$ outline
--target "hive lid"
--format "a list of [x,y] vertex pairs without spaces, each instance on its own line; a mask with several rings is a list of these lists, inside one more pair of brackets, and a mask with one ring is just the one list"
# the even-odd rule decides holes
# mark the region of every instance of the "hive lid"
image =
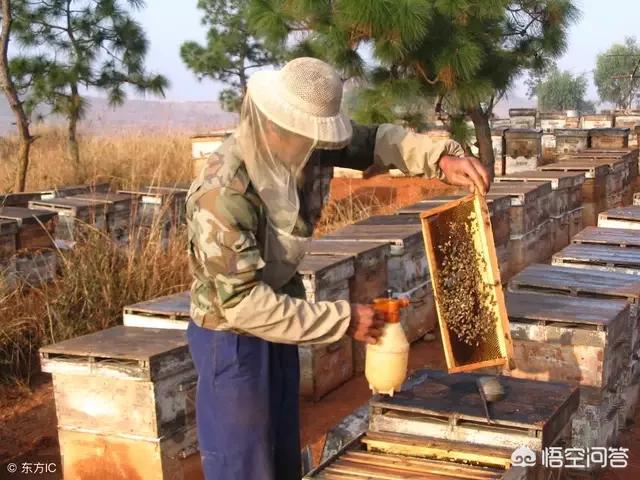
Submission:
[[420,225],[411,226],[399,225],[349,225],[336,231],[324,236],[325,239],[338,240],[387,242],[406,247],[412,245],[421,244],[422,240],[422,235]]
[[[424,369],[415,374],[423,378],[421,382],[406,391],[396,392],[393,397],[375,395],[370,402],[371,408],[380,408],[432,417],[456,419],[456,421],[470,420],[476,423],[487,424],[484,406],[478,392],[477,379],[485,375],[469,373],[460,373],[448,374],[444,372]],[[505,391],[505,399],[491,404],[491,420],[492,424],[510,428],[523,428],[541,431],[550,427],[561,428],[565,425],[555,425],[554,419],[569,415],[577,409],[579,400],[578,389],[567,384],[529,380],[500,375],[499,380]]]
[[[637,222],[640,221],[640,206],[630,206],[626,207],[623,207],[611,209],[601,213],[600,216],[603,218],[613,220],[620,220],[633,221]],[[629,234],[635,234],[636,237],[640,237],[637,232],[630,231]]]
[[26,208],[29,201],[34,200],[38,200],[42,198],[43,192],[22,192],[20,193],[16,193],[0,194],[0,207],[19,207]]
[[553,171],[576,172],[584,172],[587,179],[600,178],[606,176],[610,168],[607,164],[598,164],[589,160],[585,161],[572,161],[567,160],[538,167],[538,170],[543,171]]
[[16,220],[19,225],[28,225],[48,222],[57,216],[57,213],[52,211],[32,209],[20,207],[0,207],[0,218]]
[[538,117],[542,120],[555,119],[566,119],[568,115],[564,112],[540,112]]
[[[444,203],[463,198],[466,195],[453,195],[449,196],[444,196],[436,197],[418,202],[414,204],[404,207],[396,211],[396,214],[407,215],[413,215],[421,213]],[[489,211],[491,215],[506,211],[511,207],[511,197],[502,193],[498,193],[490,191],[485,197],[485,198]]]
[[111,204],[122,203],[127,203],[131,202],[131,197],[130,195],[115,193],[90,192],[77,195],[69,198],[76,198],[88,200],[96,202]]
[[543,129],[526,129],[514,128],[510,128],[503,133],[507,139],[514,138],[540,138],[543,133]]
[[594,137],[598,137],[602,136],[607,137],[624,137],[628,136],[630,132],[630,128],[596,128],[594,129],[590,129],[590,136]]
[[537,109],[533,108],[512,108],[510,109],[509,110],[509,115],[510,117],[517,116],[536,116],[537,112]]
[[612,300],[604,301],[600,299],[578,298],[568,296],[533,293],[507,292],[506,297],[507,311],[511,322],[525,321],[529,322],[534,321],[548,323],[560,323],[594,325],[606,328],[612,322],[628,313],[629,306],[625,300]]
[[[597,244],[627,247],[640,247],[640,237],[637,230],[622,228],[603,228],[590,226],[584,229],[573,237],[572,243],[579,244]],[[640,218],[632,219],[637,222]]]
[[528,171],[524,172],[514,173],[494,178],[494,182],[498,183],[513,182],[523,182],[527,183],[534,182],[550,182],[553,190],[575,187],[584,183],[585,177],[584,173],[576,172],[548,171]]
[[573,137],[588,138],[589,134],[589,130],[585,129],[570,129],[555,129],[555,133],[556,137]]
[[354,224],[357,225],[380,225],[384,226],[391,225],[396,226],[401,225],[412,226],[419,226],[421,223],[419,218],[410,216],[402,215],[381,215],[377,216],[373,216],[361,221]]
[[378,254],[381,256],[388,256],[391,245],[387,242],[359,242],[332,240],[328,240],[321,238],[310,242],[307,251],[307,255],[324,255],[353,256],[358,257],[367,254]]
[[627,160],[619,157],[603,157],[584,155],[571,155],[571,156],[560,158],[560,163],[564,163],[565,161],[578,163],[583,162],[589,164],[600,165],[609,167],[611,170],[615,170],[624,169],[627,164]]
[[[352,276],[354,272],[353,269],[353,257],[349,256],[335,255],[312,255],[306,254],[298,267],[298,273],[304,275],[317,276],[328,270],[334,269],[345,266],[343,275],[333,280],[343,280]],[[349,269],[349,265],[352,267]]]
[[521,206],[534,201],[551,193],[552,191],[552,186],[550,181],[544,181],[540,182],[534,181],[529,182],[508,182],[492,183],[490,189],[495,193],[510,196],[512,206]]
[[158,315],[166,317],[171,317],[190,318],[190,291],[186,291],[177,294],[169,295],[149,300],[124,307],[125,313],[140,313]]
[[561,292],[575,296],[600,295],[606,297],[621,297],[631,299],[640,299],[640,278],[636,279],[632,276],[619,273],[540,264],[535,264],[529,266],[510,280],[508,288],[512,291],[526,290],[552,293]]
[[610,268],[627,268],[635,270],[640,270],[640,249],[630,248],[623,248],[614,246],[606,245],[572,244],[555,254],[553,257],[554,262],[569,264],[571,263],[588,264],[596,266],[602,266]]
[[35,209],[44,209],[48,210],[57,208],[70,209],[76,210],[81,209],[99,206],[104,208],[104,205],[98,205],[93,201],[88,199],[73,197],[64,197],[58,198],[43,200],[29,201],[29,207]]
[[193,367],[184,330],[146,328],[118,326],[112,328],[40,348],[42,371],[53,373],[84,375],[98,375],[123,378],[133,378],[147,380],[155,380]]

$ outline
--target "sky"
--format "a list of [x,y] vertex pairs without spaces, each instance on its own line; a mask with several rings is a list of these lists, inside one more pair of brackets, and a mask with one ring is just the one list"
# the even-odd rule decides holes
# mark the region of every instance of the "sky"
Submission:
[[[204,41],[207,29],[200,24],[200,13],[196,7],[197,0],[149,0],[145,9],[134,14],[146,30],[150,45],[147,61],[147,66],[150,71],[164,74],[171,81],[171,87],[166,93],[166,99],[173,101],[203,101],[216,100],[222,85],[209,80],[198,81],[193,73],[186,68],[179,55],[180,44],[188,40]],[[568,51],[558,62],[561,69],[568,70],[575,74],[586,73],[590,83],[597,54],[607,49],[611,44],[623,41],[626,36],[635,36],[640,39],[640,0],[575,0],[582,13],[582,18],[571,27]],[[527,90],[520,81],[514,88],[513,94],[524,97]],[[591,82],[588,97],[596,99],[596,91]]]

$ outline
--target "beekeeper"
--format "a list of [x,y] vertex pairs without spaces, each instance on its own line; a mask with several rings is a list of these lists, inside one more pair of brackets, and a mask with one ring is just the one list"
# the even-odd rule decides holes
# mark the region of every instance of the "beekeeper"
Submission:
[[473,187],[484,193],[488,187],[488,173],[476,159],[465,157],[460,145],[450,140],[436,140],[393,125],[363,126],[352,123],[341,110],[343,82],[333,68],[318,59],[298,58],[277,71],[257,71],[250,79],[236,132],[212,155],[188,193],[187,207],[189,261],[195,278],[191,291],[191,320],[187,333],[190,349],[198,374],[196,413],[200,455],[207,480],[293,480],[301,477],[298,392],[299,380],[298,345],[335,342],[346,334],[362,342],[375,343],[383,327],[370,306],[339,301],[307,302],[297,270],[329,192],[329,185],[334,165],[363,170],[374,164],[401,169],[408,174],[442,178],[452,184]]

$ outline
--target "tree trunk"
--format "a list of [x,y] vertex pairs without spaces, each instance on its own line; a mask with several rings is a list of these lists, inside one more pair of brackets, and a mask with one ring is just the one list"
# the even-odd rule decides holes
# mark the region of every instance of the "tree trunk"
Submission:
[[30,148],[33,138],[30,133],[29,126],[29,121],[25,112],[9,70],[8,51],[12,21],[12,17],[11,4],[10,0],[4,0],[0,2],[2,10],[2,28],[0,36],[0,83],[15,118],[20,140],[14,191],[21,192],[25,190],[27,172],[29,164],[29,158]]
[[77,128],[80,112],[80,104],[81,100],[76,85],[72,85],[70,103],[71,103],[69,111],[67,138],[67,154],[68,160],[73,166],[78,182],[83,182],[85,178],[85,174],[80,163],[80,157],[79,146],[77,138]]
[[489,122],[489,114],[485,113],[480,105],[478,105],[469,111],[469,115],[474,124],[479,151],[480,160],[487,169],[490,177],[493,180],[495,173],[495,160],[491,135],[491,130]]

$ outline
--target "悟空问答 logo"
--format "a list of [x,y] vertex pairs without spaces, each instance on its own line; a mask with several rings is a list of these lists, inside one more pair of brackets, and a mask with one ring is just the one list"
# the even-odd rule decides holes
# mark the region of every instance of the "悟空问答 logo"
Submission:
[[522,446],[513,451],[511,455],[511,460],[512,466],[523,467],[527,467],[536,465],[536,455],[534,451],[530,448],[526,446]]

